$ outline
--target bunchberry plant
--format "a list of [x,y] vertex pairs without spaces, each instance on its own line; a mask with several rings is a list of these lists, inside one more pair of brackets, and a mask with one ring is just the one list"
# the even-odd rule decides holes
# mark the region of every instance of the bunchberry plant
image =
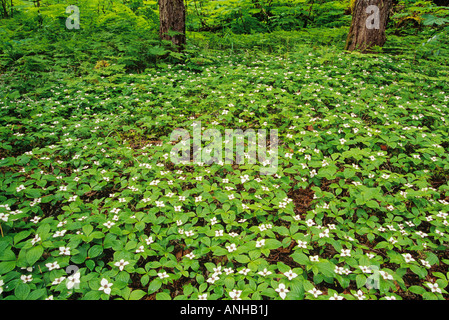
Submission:
[[[241,36],[241,50],[230,46],[231,35],[205,50],[196,46],[203,40],[191,43],[186,51],[160,60],[165,47],[141,48],[113,32],[97,34],[105,45],[95,62],[81,59],[71,71],[62,63],[41,62],[40,49],[22,59],[20,67],[0,73],[0,299],[198,299],[202,300],[321,299],[339,300],[406,299],[447,299],[449,254],[448,141],[449,69],[444,59],[418,59],[411,53],[371,55],[343,54],[340,42],[328,46],[302,45],[300,41],[324,41],[316,29],[307,35],[298,32],[294,50],[272,51],[278,43],[273,34]],[[252,145],[269,153],[276,144],[276,166],[274,172],[262,174],[265,158],[251,160]],[[236,143],[225,145],[229,130],[249,133],[241,139],[242,151]],[[38,66],[54,67],[51,72],[35,73],[29,83],[27,69]],[[31,45],[23,41],[0,55],[2,66],[15,49]],[[68,44],[55,48],[71,55],[84,50]],[[87,21],[81,7],[81,30],[69,30],[76,42]],[[248,135],[266,132],[266,140],[260,145]],[[171,158],[190,152],[189,157],[176,162]],[[42,87],[28,87],[32,81],[42,79]],[[255,43],[264,43],[270,50],[252,48]],[[147,53],[143,66],[135,56]],[[194,131],[199,129],[200,140],[195,140]],[[144,25],[137,17],[132,25]],[[126,26],[114,25],[117,31]]]

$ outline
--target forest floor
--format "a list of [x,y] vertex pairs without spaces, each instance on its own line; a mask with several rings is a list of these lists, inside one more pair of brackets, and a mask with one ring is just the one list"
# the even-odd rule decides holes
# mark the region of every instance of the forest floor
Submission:
[[[1,299],[107,299],[111,298],[138,299],[448,299],[449,231],[449,143],[448,138],[449,67],[447,61],[424,57],[413,51],[364,55],[339,51],[333,46],[302,46],[281,53],[253,50],[203,49],[181,64],[159,61],[157,66],[133,75],[114,63],[101,63],[82,76],[50,74],[46,86],[22,91],[24,75],[7,70],[0,76],[0,275]],[[240,138],[248,148],[257,136],[257,160],[246,148],[243,163],[237,163],[235,145],[229,162],[224,156],[228,129],[236,135],[239,128],[248,135]],[[177,162],[175,147],[189,152],[196,142],[173,135],[180,131],[201,139],[200,158],[191,158],[185,163]],[[272,161],[261,161],[270,149]],[[214,163],[206,163],[210,154],[218,157]],[[214,137],[215,144],[210,148],[208,134]],[[278,134],[266,142],[262,135]]]

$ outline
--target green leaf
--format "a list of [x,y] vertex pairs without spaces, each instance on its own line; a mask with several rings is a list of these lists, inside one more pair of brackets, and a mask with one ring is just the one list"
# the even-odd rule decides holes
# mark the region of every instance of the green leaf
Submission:
[[25,189],[25,194],[31,198],[40,198],[41,196],[41,194],[39,190],[37,189],[27,189],[26,191]]
[[426,259],[429,264],[432,265],[437,264],[439,260],[437,256],[436,254],[435,256],[435,254],[431,252],[428,252],[426,253],[427,257]]
[[361,274],[360,274],[356,276],[356,282],[357,288],[359,288],[365,285],[366,281],[366,276],[365,276]]
[[142,221],[140,221],[136,223],[135,226],[135,227],[137,231],[141,231],[145,229],[145,223]]
[[233,288],[235,283],[234,277],[230,276],[227,276],[224,280],[224,285],[225,285],[228,290],[229,288],[229,290]]
[[334,274],[334,269],[331,263],[327,262],[319,262],[317,266],[320,272],[327,277],[332,277]]
[[42,255],[44,251],[42,245],[38,245],[38,246],[30,248],[26,253],[26,260],[28,263],[28,264],[32,266],[33,265],[37,262]]
[[131,241],[127,242],[125,246],[125,250],[129,251],[135,248],[136,248],[137,244],[137,242],[135,241]]
[[87,236],[88,236],[92,233],[93,229],[93,226],[89,224],[85,224],[87,225],[83,225],[82,229],[84,234]]
[[87,250],[83,247],[79,247],[77,248],[79,252],[79,253],[75,255],[72,256],[70,260],[74,263],[76,264],[80,264],[84,262],[86,260],[87,256]]
[[259,258],[261,253],[260,250],[252,250],[248,252],[249,256],[249,257],[251,260],[255,260],[255,259]]
[[127,283],[128,283],[130,278],[130,274],[128,272],[124,271],[120,271],[117,275],[116,277],[116,281],[119,281],[126,284]]
[[40,299],[43,295],[45,295],[47,291],[46,290],[45,288],[41,288],[33,291],[28,295],[27,299],[30,300],[36,300]]
[[211,239],[208,237],[203,237],[202,239],[201,237],[201,242],[205,244],[207,247],[210,247],[211,243]]
[[103,247],[100,245],[93,245],[88,251],[88,256],[89,258],[93,258],[97,257],[103,253]]
[[157,278],[150,282],[148,289],[148,294],[151,294],[157,291],[161,287],[162,283],[161,279]]
[[437,279],[436,282],[439,286],[442,289],[446,288],[448,285],[448,281],[444,279]]
[[0,262],[0,274],[5,274],[13,270],[16,266],[16,261],[2,261],[4,262]]
[[449,23],[449,19],[441,17],[438,17],[431,14],[424,14],[421,16],[423,19],[423,24],[427,26],[434,25],[432,24],[438,25],[442,25],[446,23]]
[[183,293],[185,296],[189,296],[193,291],[194,288],[191,283],[188,284],[183,287]]
[[343,173],[345,178],[345,179],[349,179],[352,178],[355,174],[355,170],[351,169],[345,169]]
[[31,230],[26,230],[18,233],[14,236],[14,246],[22,240],[26,238],[31,234]]
[[278,249],[283,244],[279,241],[274,239],[266,239],[265,242],[264,248],[266,248],[270,250]]
[[105,237],[104,233],[100,231],[95,231],[90,234],[90,236],[94,239],[101,239]]
[[110,248],[116,245],[117,241],[118,241],[116,236],[112,234],[108,233],[104,238],[103,245],[106,249]]
[[439,298],[436,295],[430,292],[425,292],[422,296],[424,300],[436,300]]
[[93,290],[88,292],[82,297],[82,300],[99,300],[101,295],[102,295],[102,291],[97,290]]
[[379,208],[379,204],[374,200],[370,200],[366,202],[366,206],[373,209],[377,209]]
[[93,260],[89,260],[91,259],[85,261],[85,263],[86,267],[90,270],[92,271],[95,267],[95,261]]
[[214,255],[219,256],[227,255],[228,251],[226,249],[219,247],[214,250],[213,251]]
[[427,270],[425,268],[421,268],[415,265],[411,265],[410,268],[410,270],[414,272],[416,274],[422,279],[426,277],[427,275]]
[[129,298],[129,300],[139,300],[145,296],[146,294],[143,290],[137,289],[138,290],[133,290],[130,295]]
[[408,289],[410,292],[421,295],[425,293],[426,291],[423,287],[417,286],[410,286]]
[[236,255],[238,256],[234,256],[236,257],[234,258],[237,262],[246,264],[247,263],[250,261],[249,257],[245,255]]
[[310,262],[308,257],[305,254],[297,252],[293,252],[295,253],[291,254],[291,258],[296,262],[302,265],[306,265]]
[[1,252],[0,253],[0,261],[12,261],[16,259],[16,255],[14,253],[11,249],[6,249]]
[[149,280],[149,276],[148,274],[144,274],[141,278],[141,283],[144,287],[145,286],[148,284]]
[[161,292],[156,294],[156,300],[171,300],[171,298],[169,294],[165,292]]
[[14,292],[15,297],[20,300],[25,300],[28,296],[30,292],[30,287],[28,284],[24,283],[19,283],[15,289]]
[[38,234],[42,240],[46,240],[47,237],[49,233],[51,228],[50,224],[46,223],[43,220],[42,222],[38,228],[36,232],[36,234]]

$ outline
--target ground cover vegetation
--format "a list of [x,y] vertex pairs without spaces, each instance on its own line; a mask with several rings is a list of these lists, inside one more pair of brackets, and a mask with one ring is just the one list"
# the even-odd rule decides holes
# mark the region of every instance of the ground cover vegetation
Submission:
[[[158,7],[156,1],[77,1],[81,14],[80,29],[67,30],[65,8],[71,4],[60,1],[14,1],[14,7],[4,0],[0,30],[0,299],[254,299],[409,299],[448,299],[449,231],[449,125],[448,9],[428,1],[400,1],[395,4],[387,32],[387,43],[375,53],[364,54],[343,50],[351,19],[350,1],[196,1],[187,1],[187,46],[182,52],[174,50],[172,42],[158,39]],[[191,163],[174,165],[170,158],[174,143],[169,136],[176,127],[191,130],[200,120],[202,129],[279,130],[278,171],[272,175],[260,175],[260,164]]]

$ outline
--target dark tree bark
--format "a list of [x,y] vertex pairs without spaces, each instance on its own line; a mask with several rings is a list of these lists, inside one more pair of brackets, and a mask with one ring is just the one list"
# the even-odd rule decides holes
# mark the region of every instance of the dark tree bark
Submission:
[[[170,40],[181,50],[183,49],[186,42],[186,38],[185,34],[186,30],[185,25],[185,8],[183,0],[159,0],[160,22],[160,31],[159,29],[160,38],[164,40]],[[177,35],[171,36],[167,33],[170,31],[175,31],[181,33]]]
[[358,50],[365,53],[371,51],[372,47],[377,46],[382,47],[385,43],[386,40],[385,31],[388,21],[391,7],[392,7],[393,0],[357,0],[354,6],[352,16],[352,21],[346,42],[345,49],[351,51]]

